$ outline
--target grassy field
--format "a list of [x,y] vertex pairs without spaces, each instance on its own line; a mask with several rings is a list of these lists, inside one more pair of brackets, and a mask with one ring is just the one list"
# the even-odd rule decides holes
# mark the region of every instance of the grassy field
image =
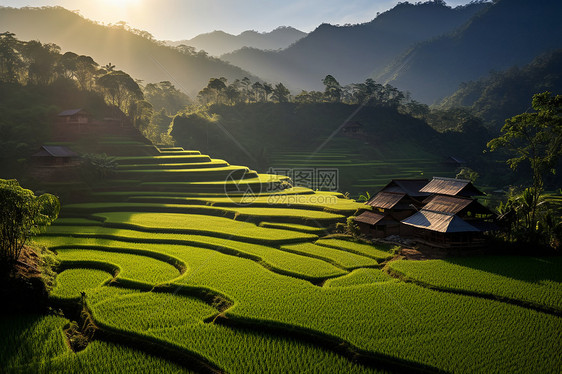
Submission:
[[[303,187],[261,191],[248,202],[241,193],[231,195],[227,189],[238,183],[265,185],[272,177],[259,174],[243,180],[215,180],[223,161],[175,147],[139,157],[119,157],[120,171],[103,189],[93,191],[88,201],[63,205],[62,217],[35,241],[56,252],[59,263],[54,287],[49,296],[54,305],[84,305],[100,330],[84,350],[73,354],[66,343],[64,331],[70,320],[60,316],[19,316],[0,322],[0,338],[7,348],[0,353],[1,372],[159,372],[306,373],[482,372],[558,373],[562,363],[560,301],[562,297],[561,262],[556,258],[510,257],[475,257],[429,261],[386,261],[395,257],[393,245],[356,242],[344,236],[330,237],[335,225],[365,206],[336,194]],[[275,155],[282,161],[312,165],[336,165],[354,170],[356,157],[331,150],[302,161],[303,153],[295,152]],[[404,160],[404,168],[391,173],[416,172],[426,161],[422,157],[416,165]],[[387,178],[389,174],[365,174],[369,184]],[[383,160],[373,160],[371,171],[389,167]],[[177,182],[175,174],[188,178]],[[193,179],[184,170],[194,170]]]
[[562,281],[562,258],[558,257],[543,258],[531,257],[487,256],[485,257],[457,258],[445,260],[417,261],[395,261],[390,264],[390,269],[405,278],[437,288],[484,295],[528,304],[542,308],[556,310],[562,314],[562,289],[560,285]]

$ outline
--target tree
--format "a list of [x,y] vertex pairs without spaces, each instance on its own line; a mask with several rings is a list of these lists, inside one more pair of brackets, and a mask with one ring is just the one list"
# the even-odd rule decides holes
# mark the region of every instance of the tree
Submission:
[[256,82],[251,85],[254,96],[254,100],[255,102],[262,101],[264,89],[263,85],[259,82]]
[[455,178],[458,179],[462,179],[469,180],[474,183],[479,176],[479,174],[478,173],[470,168],[466,167],[462,167],[456,175]]
[[15,38],[15,34],[9,32],[0,33],[0,80],[13,82],[17,80],[19,70],[23,64],[20,53],[22,43]]
[[124,112],[128,112],[128,110],[132,101],[141,100],[143,99],[143,94],[137,82],[126,73],[122,71],[114,71],[104,75],[97,79],[97,85],[103,89],[107,101],[116,106]]
[[324,95],[327,101],[332,102],[341,102],[342,88],[338,81],[331,75],[327,75],[322,81],[325,87]]
[[226,88],[227,87],[225,83],[226,79],[222,78],[211,78],[207,86],[207,88],[215,94],[215,103],[220,103],[220,98],[222,94],[222,93]]
[[54,195],[48,194],[44,194],[37,197],[32,191],[22,188],[16,180],[6,180],[0,179],[0,260],[4,274],[10,269],[15,261],[17,261],[26,242],[29,237],[40,232],[42,228],[54,221],[58,216],[60,205],[59,201]]
[[275,87],[272,94],[272,99],[277,102],[281,103],[282,102],[288,102],[289,100],[290,91],[281,83],[278,83]]
[[185,107],[190,104],[190,99],[187,95],[180,91],[169,81],[164,81],[157,83],[150,83],[145,86],[144,93],[146,100],[151,103],[155,111],[159,111],[164,108],[169,115],[173,115]]
[[269,97],[272,93],[273,92],[273,88],[271,84],[267,83],[263,83],[263,88],[265,97],[265,101],[269,101]]
[[519,114],[505,121],[505,125],[501,129],[502,135],[488,142],[487,146],[491,151],[504,150],[514,156],[506,161],[512,169],[517,169],[521,163],[528,162],[532,172],[532,185],[524,199],[529,206],[529,213],[527,221],[527,228],[530,232],[534,232],[536,227],[536,216],[539,199],[544,187],[544,178],[549,172],[554,174],[562,151],[562,96],[558,95],[554,96],[548,92],[533,95],[532,106],[535,112]]

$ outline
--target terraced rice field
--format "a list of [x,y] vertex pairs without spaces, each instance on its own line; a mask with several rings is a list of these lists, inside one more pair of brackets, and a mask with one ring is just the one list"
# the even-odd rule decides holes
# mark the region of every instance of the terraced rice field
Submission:
[[[142,181],[141,170],[162,170],[157,182],[137,182],[92,194],[95,201],[65,205],[58,221],[36,240],[56,252],[60,262],[55,286],[50,297],[54,305],[82,305],[88,310],[98,330],[85,350],[73,354],[65,343],[63,329],[68,320],[58,316],[20,318],[13,323],[0,323],[0,340],[19,342],[0,354],[0,366],[7,372],[79,371],[85,362],[90,372],[141,372],[324,373],[447,372],[494,372],[557,373],[562,365],[560,294],[559,260],[543,259],[530,260],[526,258],[493,259],[489,261],[463,259],[446,262],[386,261],[394,257],[392,245],[372,245],[327,236],[335,225],[366,206],[344,198],[341,194],[316,192],[305,187],[262,191],[249,202],[243,199],[244,192],[230,195],[227,182],[216,180],[216,173],[201,181],[202,189],[192,189],[194,181],[177,182],[169,170],[182,170],[189,159],[196,163],[210,163],[218,166],[193,168],[201,173],[226,166],[196,152],[174,148],[161,151],[158,155],[122,158],[120,169]],[[258,174],[248,178],[263,183],[267,178]],[[341,159],[335,155],[326,155],[318,160]],[[127,173],[115,177],[122,181]]]
[[440,158],[420,151],[416,153],[415,146],[408,150],[408,158],[404,157],[403,149],[394,149],[390,147],[381,148],[370,144],[362,145],[352,139],[340,138],[336,137],[326,146],[315,152],[309,149],[298,149],[274,152],[270,158],[270,163],[273,168],[279,170],[290,169],[294,170],[316,168],[337,168],[339,173],[339,186],[341,191],[349,192],[354,196],[358,196],[366,191],[375,192],[384,186],[393,178],[430,178],[434,176],[441,176],[450,177],[455,168],[443,162],[446,157]]

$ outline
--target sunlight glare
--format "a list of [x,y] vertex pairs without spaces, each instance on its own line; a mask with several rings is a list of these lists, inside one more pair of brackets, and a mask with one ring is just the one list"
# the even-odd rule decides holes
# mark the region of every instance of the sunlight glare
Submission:
[[134,6],[139,4],[141,0],[102,0],[104,3],[117,7],[123,8],[131,6]]

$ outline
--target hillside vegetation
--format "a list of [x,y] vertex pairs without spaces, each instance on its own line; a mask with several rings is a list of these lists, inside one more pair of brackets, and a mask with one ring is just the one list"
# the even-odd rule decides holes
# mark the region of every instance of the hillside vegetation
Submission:
[[386,81],[402,90],[410,91],[417,100],[430,104],[440,100],[454,92],[460,83],[478,79],[493,70],[504,70],[516,65],[522,66],[531,62],[537,56],[560,47],[562,43],[562,27],[558,16],[562,11],[562,2],[548,0],[499,0],[476,16],[455,32],[417,45],[390,65],[383,74],[376,79]]
[[170,81],[184,92],[194,96],[198,90],[206,84],[210,77],[223,76],[229,79],[252,77],[250,73],[214,58],[209,57],[204,53],[196,53],[190,50],[172,48],[154,40],[150,34],[144,31],[130,29],[124,25],[105,26],[97,24],[61,7],[25,8],[20,9],[0,7],[0,32],[9,31],[15,34],[21,40],[38,40],[44,43],[54,43],[60,46],[62,50],[90,56],[101,65],[112,63],[118,70],[125,70],[131,75],[148,83],[155,83],[163,81]]
[[521,67],[513,67],[504,71],[498,71],[478,80],[462,84],[459,89],[440,103],[439,108],[444,109],[450,109],[464,107],[468,109],[475,115],[483,119],[492,129],[499,129],[503,124],[505,119],[529,110],[528,98],[535,93],[545,91],[556,92],[562,92],[562,72],[560,68],[562,64],[562,50],[558,49],[554,52],[539,56],[530,63]]
[[362,24],[337,26],[326,24],[322,24],[315,30],[286,49],[277,52],[246,48],[220,57],[269,81],[280,81],[286,83],[289,88],[295,90],[318,90],[321,86],[321,80],[328,74],[333,74],[344,84],[365,80],[369,77],[374,77],[382,72],[384,68],[416,42],[424,41],[452,31],[466,22],[474,15],[490,5],[477,3],[453,9],[438,1],[413,4],[402,2],[392,9],[377,16],[370,22]]

